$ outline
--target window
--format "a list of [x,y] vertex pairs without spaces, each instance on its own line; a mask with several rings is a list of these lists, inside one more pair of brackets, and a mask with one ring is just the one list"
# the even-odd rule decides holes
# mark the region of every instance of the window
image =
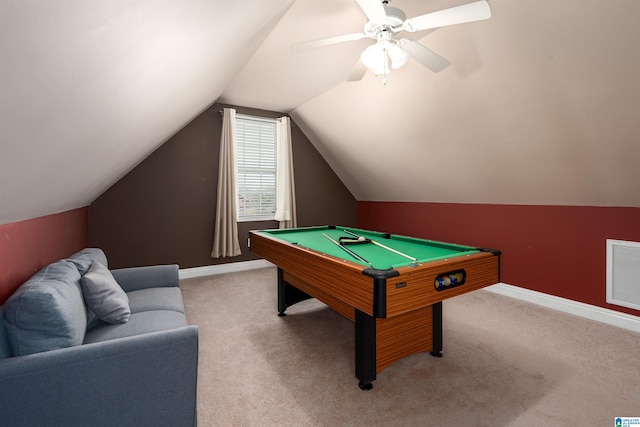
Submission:
[[271,119],[240,115],[236,115],[237,144],[236,151],[238,168],[237,175],[238,210],[238,221],[274,220],[276,207],[276,119]]

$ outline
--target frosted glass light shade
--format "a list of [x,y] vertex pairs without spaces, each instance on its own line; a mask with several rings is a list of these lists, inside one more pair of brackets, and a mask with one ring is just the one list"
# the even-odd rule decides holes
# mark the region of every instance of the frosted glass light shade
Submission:
[[397,69],[402,67],[408,62],[409,58],[409,54],[396,44],[392,44],[388,46],[387,51],[389,58],[391,61],[391,65],[393,69]]
[[384,46],[380,43],[377,43],[368,47],[362,52],[361,56],[361,60],[364,65],[376,74],[385,74],[389,72],[388,58],[386,50]]
[[409,54],[395,43],[382,41],[370,46],[363,51],[361,55],[361,62],[374,73],[379,75],[384,74],[388,74],[390,70],[389,66],[389,62],[391,62],[391,68],[396,69],[400,68],[406,64],[409,59]]

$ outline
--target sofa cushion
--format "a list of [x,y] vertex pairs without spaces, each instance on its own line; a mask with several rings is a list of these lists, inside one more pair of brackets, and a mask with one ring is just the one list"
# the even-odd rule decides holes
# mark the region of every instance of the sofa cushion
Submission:
[[81,283],[84,300],[88,308],[101,320],[108,323],[127,323],[131,312],[127,295],[118,284],[109,270],[103,265],[98,262],[94,262],[88,271],[81,277]]
[[181,291],[179,287],[172,287],[170,288],[164,287],[162,288],[150,288],[133,291],[127,293],[129,300],[131,311],[133,313],[156,310],[170,310],[185,313],[184,308]]
[[92,329],[87,331],[84,342],[85,344],[110,340],[138,335],[153,332],[174,329],[188,325],[185,314],[170,310],[155,310],[137,313],[132,313],[127,323],[123,324],[113,324],[101,323]]
[[66,261],[59,261],[45,267],[17,289],[4,305],[6,329],[13,356],[24,355],[73,346],[82,344],[87,324],[86,310],[83,299],[80,283],[80,275],[74,264]]
[[97,248],[86,248],[82,250],[73,254],[65,260],[71,262],[75,265],[79,272],[81,276],[85,274],[89,269],[94,262],[97,262],[103,265],[103,266],[108,267],[108,262],[106,257],[104,253],[101,249]]

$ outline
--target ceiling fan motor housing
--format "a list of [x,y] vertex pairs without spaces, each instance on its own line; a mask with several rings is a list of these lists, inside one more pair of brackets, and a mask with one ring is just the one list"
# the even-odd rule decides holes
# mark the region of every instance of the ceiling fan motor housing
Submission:
[[369,21],[365,24],[364,31],[365,34],[370,37],[377,38],[380,33],[384,32],[393,33],[402,31],[402,25],[406,17],[405,13],[400,9],[391,7],[385,7],[386,19],[384,23],[380,24]]
[[386,7],[385,9],[387,17],[387,24],[393,27],[399,26],[403,23],[406,18],[405,13],[401,10],[397,8],[390,7]]

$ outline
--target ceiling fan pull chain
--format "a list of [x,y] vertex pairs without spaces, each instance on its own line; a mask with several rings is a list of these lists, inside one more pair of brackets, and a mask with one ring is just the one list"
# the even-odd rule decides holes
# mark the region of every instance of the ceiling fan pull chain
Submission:
[[383,50],[383,57],[384,55],[383,62],[384,65],[383,70],[384,70],[383,75],[383,86],[386,86],[387,82],[388,60],[388,53],[386,48],[384,49]]

